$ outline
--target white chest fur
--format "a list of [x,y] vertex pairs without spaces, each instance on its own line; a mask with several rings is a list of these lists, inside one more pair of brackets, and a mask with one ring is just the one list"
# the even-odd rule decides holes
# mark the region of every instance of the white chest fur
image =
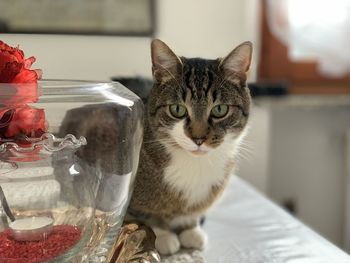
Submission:
[[169,166],[165,171],[164,179],[174,190],[182,193],[184,198],[186,199],[189,206],[199,204],[207,199],[213,186],[221,184],[225,178],[225,175],[228,162],[234,155],[236,143],[232,141],[224,143],[216,149],[202,156],[195,156],[185,150],[178,148],[173,148],[169,149],[172,158]]

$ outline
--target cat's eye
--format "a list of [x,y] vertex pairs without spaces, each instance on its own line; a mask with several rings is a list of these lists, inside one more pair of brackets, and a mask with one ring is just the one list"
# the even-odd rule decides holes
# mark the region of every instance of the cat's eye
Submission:
[[186,107],[178,104],[172,104],[174,105],[170,105],[169,108],[170,112],[174,117],[178,118],[182,118],[186,115],[187,111]]
[[221,105],[218,105],[212,108],[211,112],[211,116],[215,118],[223,118],[228,113],[229,107],[230,106],[223,104],[219,104]]

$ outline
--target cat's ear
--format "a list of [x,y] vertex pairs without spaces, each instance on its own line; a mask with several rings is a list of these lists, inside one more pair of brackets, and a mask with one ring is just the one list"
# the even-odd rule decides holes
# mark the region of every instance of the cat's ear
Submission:
[[165,43],[158,39],[154,39],[151,44],[152,71],[153,77],[154,75],[155,80],[159,81],[163,81],[172,78],[176,78],[180,74],[182,67],[182,63],[179,57],[175,55],[175,54]]
[[251,62],[253,48],[251,42],[248,41],[243,43],[238,46],[227,56],[221,61],[220,65],[224,72],[225,77],[232,80],[239,78],[243,81],[247,80],[246,79],[246,73],[249,69]]

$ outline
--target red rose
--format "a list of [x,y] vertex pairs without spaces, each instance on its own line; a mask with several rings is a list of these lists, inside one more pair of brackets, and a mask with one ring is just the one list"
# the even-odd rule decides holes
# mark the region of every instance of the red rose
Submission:
[[25,60],[23,51],[16,47],[16,48],[9,46],[0,40],[0,83],[36,83],[38,79],[40,79],[42,74],[41,70],[30,70],[31,65],[35,62],[35,58],[31,57],[26,59]]
[[45,118],[45,114],[43,109],[38,109],[31,107],[27,105],[22,106],[14,109],[8,109],[0,111],[0,130],[5,134],[0,134],[0,137],[11,138],[18,136],[39,137],[44,134],[47,129]]

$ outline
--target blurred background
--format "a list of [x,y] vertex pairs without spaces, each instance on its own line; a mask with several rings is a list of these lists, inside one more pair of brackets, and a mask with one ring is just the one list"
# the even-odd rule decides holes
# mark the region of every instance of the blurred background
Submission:
[[109,80],[122,77],[151,79],[150,40],[155,37],[164,40],[178,54],[183,56],[213,58],[224,56],[240,43],[250,39],[254,44],[254,59],[249,75],[249,81],[254,101],[249,133],[244,144],[237,173],[304,222],[340,247],[350,251],[350,53],[348,49],[350,30],[350,0],[220,0],[101,0],[51,1],[0,0],[0,39],[11,45],[20,45],[28,57],[33,55],[38,59],[33,68],[43,69],[45,79]]

